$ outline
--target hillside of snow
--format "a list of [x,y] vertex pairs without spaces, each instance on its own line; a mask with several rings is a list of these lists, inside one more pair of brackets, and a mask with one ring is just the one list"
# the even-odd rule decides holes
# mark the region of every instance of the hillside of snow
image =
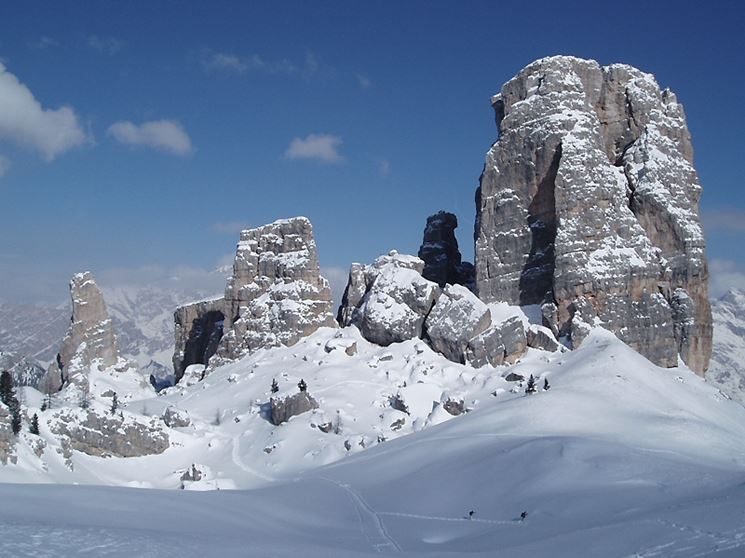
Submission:
[[[341,331],[323,329],[293,347],[262,351],[210,373],[205,379],[156,398],[138,399],[137,385],[129,385],[135,396],[125,401],[124,420],[144,419],[143,412],[155,417],[169,404],[189,413],[192,425],[168,430],[172,446],[162,454],[138,458],[91,457],[74,451],[72,471],[56,451],[46,423],[56,410],[40,412],[47,449],[36,459],[25,433],[18,449],[18,464],[2,467],[3,482],[107,484],[119,487],[0,485],[0,497],[19,506],[2,508],[4,549],[14,556],[72,555],[83,549],[100,556],[198,556],[255,555],[350,556],[399,552],[405,555],[576,556],[580,547],[586,556],[741,556],[745,548],[745,519],[741,505],[745,492],[745,410],[687,369],[659,369],[602,329],[595,329],[578,351],[549,353],[533,349],[516,365],[476,370],[444,360],[418,340],[383,348],[365,343],[352,327]],[[295,384],[303,377],[320,407],[275,427],[264,418],[272,378],[278,379],[281,395],[297,392]],[[503,379],[509,372],[549,380],[550,389],[526,396],[523,385]],[[443,401],[461,398],[469,412],[455,417],[444,411]],[[121,486],[204,489],[253,488],[248,491],[130,490]],[[205,475],[201,481],[180,481],[178,476],[193,464]],[[359,351],[351,357],[335,347],[346,346],[354,340]],[[391,407],[391,396],[399,396],[410,414]],[[334,425],[327,434],[318,429],[325,421]],[[390,426],[403,418],[403,425],[394,431]]]

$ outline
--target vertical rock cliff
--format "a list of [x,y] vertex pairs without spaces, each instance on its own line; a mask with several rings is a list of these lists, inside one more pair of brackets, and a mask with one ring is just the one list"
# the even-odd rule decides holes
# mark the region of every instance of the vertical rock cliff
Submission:
[[506,83],[493,100],[500,139],[489,150],[476,198],[475,257],[477,294],[486,302],[502,300],[515,304],[542,304],[547,325],[579,346],[589,326],[598,322],[617,334],[622,340],[660,366],[675,366],[679,356],[694,370],[703,375],[711,354],[712,328],[704,238],[698,212],[701,189],[693,163],[692,148],[683,110],[672,91],[660,89],[653,76],[626,65],[601,66],[594,61],[558,56],[535,61]]

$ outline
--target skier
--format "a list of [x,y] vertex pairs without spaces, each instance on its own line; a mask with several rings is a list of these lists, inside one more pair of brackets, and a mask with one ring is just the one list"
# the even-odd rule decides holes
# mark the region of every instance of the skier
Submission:
[[527,511],[523,511],[520,515],[521,521],[524,522],[528,514],[528,512]]

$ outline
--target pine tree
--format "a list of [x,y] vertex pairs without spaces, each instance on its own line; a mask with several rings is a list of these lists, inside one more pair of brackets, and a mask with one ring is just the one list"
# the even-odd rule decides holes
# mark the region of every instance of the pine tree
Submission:
[[271,389],[271,393],[274,394],[278,392],[279,391],[279,387],[277,382],[276,379],[274,379],[272,380]]
[[307,388],[307,385],[303,378],[302,378],[298,384],[298,387],[301,393],[302,392],[306,392]]
[[546,377],[544,380],[544,383],[543,390],[546,391],[551,388],[548,381]]
[[115,415],[118,408],[118,397],[116,392],[113,393],[111,408],[110,407],[110,411],[111,415]]
[[38,416],[35,412],[32,417],[31,424],[29,430],[30,433],[35,435],[39,435],[39,429]]
[[536,392],[535,380],[533,375],[531,374],[529,377],[525,391],[526,394],[532,394]]

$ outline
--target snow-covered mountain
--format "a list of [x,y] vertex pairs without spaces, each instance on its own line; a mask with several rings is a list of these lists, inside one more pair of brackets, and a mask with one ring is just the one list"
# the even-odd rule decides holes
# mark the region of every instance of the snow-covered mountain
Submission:
[[[160,556],[237,556],[245,544],[259,555],[360,556],[381,552],[461,554],[519,556],[577,556],[578,547],[593,556],[707,556],[716,550],[735,557],[745,544],[745,524],[741,521],[742,471],[745,464],[745,410],[686,368],[659,369],[604,330],[594,329],[578,350],[550,352],[531,349],[517,365],[476,369],[448,361],[417,339],[384,348],[367,343],[352,326],[340,331],[323,328],[293,347],[262,350],[216,370],[203,381],[176,386],[162,396],[141,397],[147,392],[115,375],[94,376],[94,412],[105,417],[104,394],[109,388],[132,393],[117,424],[147,423],[168,435],[168,448],[163,453],[125,459],[67,451],[54,431],[65,413],[67,428],[75,428],[77,419],[61,409],[39,410],[40,395],[27,388],[28,411],[41,416],[41,437],[23,433],[16,448],[17,463],[2,468],[4,482],[47,482],[191,489],[256,488],[250,492],[186,494],[91,487],[0,486],[3,498],[25,502],[11,511],[3,508],[4,546],[13,555],[31,555],[28,535],[39,522],[48,526],[32,543],[63,556],[87,544],[107,545],[112,556],[138,555],[146,548]],[[271,380],[277,378],[280,397],[296,393],[301,377],[320,406],[276,427],[268,419]],[[526,396],[524,382],[507,382],[509,373],[549,381],[550,389]],[[171,406],[189,425],[168,428],[156,417]],[[446,401],[462,402],[467,413],[450,415]],[[357,354],[346,352],[352,341]]]
[[17,304],[0,300],[0,351],[12,353],[34,359],[42,363],[48,363],[53,359],[59,348],[59,344],[70,322],[70,306],[69,301],[63,301],[55,305],[37,305]]
[[706,375],[707,380],[718,387],[734,399],[745,405],[745,292],[736,289],[730,291],[712,303],[712,315],[714,323],[714,335],[713,352],[709,369]]

